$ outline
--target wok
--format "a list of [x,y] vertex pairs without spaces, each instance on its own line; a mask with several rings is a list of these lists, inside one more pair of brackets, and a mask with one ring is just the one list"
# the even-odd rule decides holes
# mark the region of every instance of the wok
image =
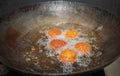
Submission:
[[[8,14],[6,14],[1,17],[0,32],[0,52],[1,62],[8,66],[9,67],[22,72],[39,75],[68,75],[72,74],[83,73],[91,71],[94,71],[102,68],[114,61],[115,59],[119,57],[120,53],[120,47],[119,49],[120,43],[120,29],[120,22],[118,18],[104,10],[98,8],[91,5],[78,2],[60,1],[49,1],[47,2],[42,2],[35,4],[26,6],[19,8],[12,12]],[[57,60],[52,58],[47,57],[44,53],[40,53],[36,52],[30,51],[30,49],[26,49],[30,46],[35,46],[33,45],[35,41],[39,39],[36,38],[40,38],[43,36],[38,34],[38,31],[43,30],[45,26],[49,25],[52,28],[56,26],[69,26],[67,25],[82,26],[75,29],[81,29],[85,30],[88,34],[90,34],[95,31],[95,36],[99,39],[95,40],[99,42],[95,43],[100,46],[100,48],[96,50],[100,50],[102,51],[102,55],[97,59],[97,58],[92,61],[96,64],[90,64],[90,67],[79,67],[76,65],[73,67],[78,68],[69,73],[64,73],[60,67],[61,63]],[[37,62],[41,62],[42,63],[38,64],[42,66],[40,68],[37,63],[36,60],[40,60]],[[55,63],[51,64],[51,62],[52,61]],[[85,27],[85,29],[83,28],[82,27]],[[44,48],[43,51],[44,52]]]

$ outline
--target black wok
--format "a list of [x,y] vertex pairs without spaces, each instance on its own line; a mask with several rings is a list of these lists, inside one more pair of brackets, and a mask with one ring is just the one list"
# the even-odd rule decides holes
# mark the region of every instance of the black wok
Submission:
[[[83,73],[91,71],[94,71],[102,68],[114,61],[115,59],[119,57],[120,53],[120,47],[119,49],[120,43],[120,23],[119,19],[109,13],[108,12],[92,6],[90,5],[77,2],[59,1],[51,1],[47,2],[41,2],[37,4],[22,7],[8,14],[4,15],[1,18],[0,31],[0,50],[1,62],[8,66],[9,67],[19,71],[32,74],[43,75],[67,75],[79,73]],[[86,28],[88,28],[84,30],[89,34],[90,34],[95,31],[95,35],[98,39],[96,44],[100,46],[100,48],[96,50],[100,50],[102,51],[102,55],[98,58],[94,59],[93,63],[95,63],[94,65],[91,63],[90,67],[83,68],[81,67],[77,67],[75,64],[75,70],[69,73],[64,73],[60,67],[61,63],[59,63],[56,59],[52,59],[46,56],[44,53],[40,54],[37,52],[30,51],[30,49],[27,49],[29,44],[33,47],[37,39],[42,37],[42,35],[39,35],[38,32],[39,31],[44,29],[44,25],[45,26],[49,25],[52,29],[54,26],[63,26],[70,25],[81,26],[79,29],[84,29],[82,26]],[[42,66],[40,68],[37,63],[36,60],[40,60],[37,62],[41,62],[42,63],[38,64]],[[51,61],[55,62],[52,64],[49,62]],[[29,56],[30,59],[26,58]],[[47,65],[47,71],[46,69],[45,65],[46,67]],[[19,43],[19,47],[17,46]],[[44,62],[41,61],[44,60]],[[34,46],[37,47],[39,46]]]

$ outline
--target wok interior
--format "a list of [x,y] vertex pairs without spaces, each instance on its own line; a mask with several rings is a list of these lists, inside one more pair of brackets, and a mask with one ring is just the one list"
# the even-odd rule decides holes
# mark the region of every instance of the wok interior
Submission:
[[[54,1],[52,2],[45,2],[41,3],[28,7],[21,8],[15,11],[13,15],[9,16],[9,18],[1,23],[1,28],[0,32],[1,36],[0,35],[1,47],[0,55],[1,53],[2,62],[7,64],[7,65],[17,69],[25,71],[35,73],[33,72],[37,72],[41,74],[44,73],[62,73],[61,69],[58,69],[61,71],[57,72],[54,71],[50,69],[52,69],[61,68],[59,67],[60,63],[57,63],[58,61],[54,59],[46,58],[44,54],[43,53],[39,55],[38,53],[31,53],[30,57],[31,56],[33,55],[38,56],[43,60],[46,62],[41,63],[41,65],[45,64],[49,66],[49,70],[45,70],[44,67],[43,67],[37,71],[32,70],[35,68],[37,68],[37,65],[36,67],[33,65],[26,63],[22,57],[25,53],[25,51],[19,48],[19,50],[15,48],[16,42],[16,40],[20,39],[24,39],[27,40],[27,36],[30,38],[31,42],[36,42],[37,38],[41,38],[42,35],[39,35],[38,31],[46,29],[43,27],[46,26],[53,28],[51,27],[60,26],[73,25],[77,26],[81,29],[79,26],[87,28],[87,29],[82,28],[85,30],[87,30],[87,33],[91,34],[91,32],[95,32],[97,34],[95,35],[98,39],[98,43],[97,43],[100,47],[102,49],[97,49],[99,50],[103,49],[102,51],[103,53],[101,57],[100,56],[101,63],[93,67],[89,68],[84,68],[77,70],[73,71],[79,73],[89,71],[98,68],[105,65],[109,63],[114,59],[117,58],[120,53],[119,49],[120,41],[119,42],[120,34],[119,36],[120,30],[119,32],[120,26],[118,25],[120,25],[119,21],[113,16],[110,14],[97,8],[95,8],[86,4],[79,3],[77,2]],[[51,63],[47,60],[49,60],[57,62],[53,64],[49,64]],[[103,28],[102,30],[96,30],[100,28],[100,27],[104,27]],[[21,47],[23,46],[25,45],[21,45]],[[31,57],[34,58],[36,57]],[[56,67],[55,65],[56,63]]]

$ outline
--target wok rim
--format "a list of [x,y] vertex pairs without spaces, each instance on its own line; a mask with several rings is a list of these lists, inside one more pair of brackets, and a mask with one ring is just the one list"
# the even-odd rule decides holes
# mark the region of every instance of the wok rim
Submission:
[[[113,58],[107,62],[102,63],[102,64],[91,69],[85,71],[81,71],[80,73],[80,71],[68,73],[42,73],[36,72],[32,71],[34,72],[24,70],[22,69],[17,68],[8,64],[1,60],[0,61],[1,62],[8,67],[15,70],[26,74],[39,75],[68,75],[81,74],[95,71],[102,69],[106,66],[110,64],[118,58],[119,58],[120,54],[116,56],[113,57],[115,58]],[[114,15],[103,8],[101,8],[91,4],[78,1],[74,0],[76,1],[71,0],[67,1],[69,0],[61,0],[63,1],[57,0],[58,1],[54,0],[51,1],[49,0],[45,1],[41,1],[37,3],[33,3],[32,5],[36,5],[36,4],[48,2],[77,2],[84,5],[90,6],[96,8],[101,11],[111,15],[115,17],[116,19],[120,19]],[[29,5],[24,5],[27,6]],[[23,5],[23,7],[24,7],[24,6]],[[0,55],[0,57],[1,57],[1,56]]]

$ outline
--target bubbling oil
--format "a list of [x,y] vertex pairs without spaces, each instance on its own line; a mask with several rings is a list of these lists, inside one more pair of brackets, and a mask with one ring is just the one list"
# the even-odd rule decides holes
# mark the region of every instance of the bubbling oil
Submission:
[[[103,53],[101,49],[99,44],[101,44],[102,40],[97,31],[101,31],[103,28],[103,26],[98,27],[96,32],[95,30],[89,28],[89,25],[93,27],[96,26],[96,22],[94,25],[94,19],[92,23],[91,19],[87,18],[87,16],[83,15],[79,15],[83,17],[78,17],[78,15],[74,15],[74,12],[70,12],[72,13],[68,15],[65,15],[65,17],[51,14],[47,15],[43,15],[41,14],[45,12],[40,13],[40,9],[38,8],[33,11],[25,12],[16,11],[16,14],[10,17],[9,21],[4,23],[3,22],[2,26],[11,27],[15,27],[16,30],[20,32],[21,35],[15,40],[15,45],[9,47],[14,48],[11,50],[13,50],[11,55],[14,54],[14,56],[12,57],[15,62],[19,63],[17,67],[20,68],[22,68],[20,66],[21,64],[23,68],[21,69],[26,70],[31,72],[48,73],[67,73],[79,71],[86,71],[87,68],[91,69],[91,67],[95,67],[101,64],[101,57]],[[59,55],[64,49],[70,49],[76,52],[77,56],[77,60],[74,62],[69,62],[65,63],[60,60]],[[84,55],[75,48],[74,47],[75,44],[79,42],[84,42],[90,44],[91,48],[90,52],[85,55]],[[63,40],[68,44],[56,50],[54,49],[49,45],[52,40],[56,40],[54,39]],[[48,31],[52,29],[60,29],[61,31],[62,32],[58,35],[54,37],[52,37],[48,35]],[[78,32],[76,33],[74,38],[72,34],[72,39],[66,37],[65,35],[68,30],[70,30],[71,29]],[[8,36],[8,42],[10,38]],[[71,22],[72,23],[67,23],[67,22]],[[69,37],[71,37],[70,34]],[[14,63],[15,65],[17,64],[15,63]],[[11,32],[10,35],[11,37]],[[96,62],[97,60],[97,64]],[[62,68],[62,72],[61,70]]]
[[[83,28],[85,29],[80,29],[81,25],[80,28],[78,25],[77,28],[73,25],[66,25],[65,23],[65,26],[61,27],[63,26],[58,27],[60,26],[54,28],[50,28],[44,31],[44,34],[45,33],[47,37],[44,41],[41,39],[40,39],[35,43],[38,45],[40,46],[38,47],[45,46],[45,48],[43,49],[48,50],[44,52],[46,52],[46,56],[48,57],[52,57],[51,58],[55,56],[56,56],[57,60],[61,63],[60,68],[62,68],[64,74],[65,73],[73,72],[75,68],[79,68],[77,67],[75,67],[74,64],[75,64],[80,67],[88,67],[91,63],[94,60],[91,58],[96,56],[96,58],[102,55],[102,52],[100,51],[95,51],[97,50],[101,47],[95,43],[99,43],[99,39],[95,34],[93,31],[87,32],[90,30]],[[58,55],[65,49],[70,49],[74,50],[77,54],[77,59],[76,61],[72,63],[68,62],[67,63],[61,62],[61,61]],[[80,52],[77,52],[79,51],[75,49],[74,46],[74,45],[79,42],[82,42],[89,43],[91,47],[92,48],[88,54],[84,55]],[[49,45],[52,40],[54,40],[57,39],[63,40],[67,42],[67,45],[61,48],[56,50],[56,51],[49,46],[51,45]],[[77,38],[73,39],[69,39],[65,37],[65,32],[68,30],[71,29],[75,30],[79,33]],[[57,28],[57,29],[61,29],[62,32],[61,35],[57,36],[53,38],[49,37],[47,33],[48,33],[48,30],[55,29]],[[43,32],[43,31],[39,31],[39,33]],[[72,28],[70,27],[72,26]]]

